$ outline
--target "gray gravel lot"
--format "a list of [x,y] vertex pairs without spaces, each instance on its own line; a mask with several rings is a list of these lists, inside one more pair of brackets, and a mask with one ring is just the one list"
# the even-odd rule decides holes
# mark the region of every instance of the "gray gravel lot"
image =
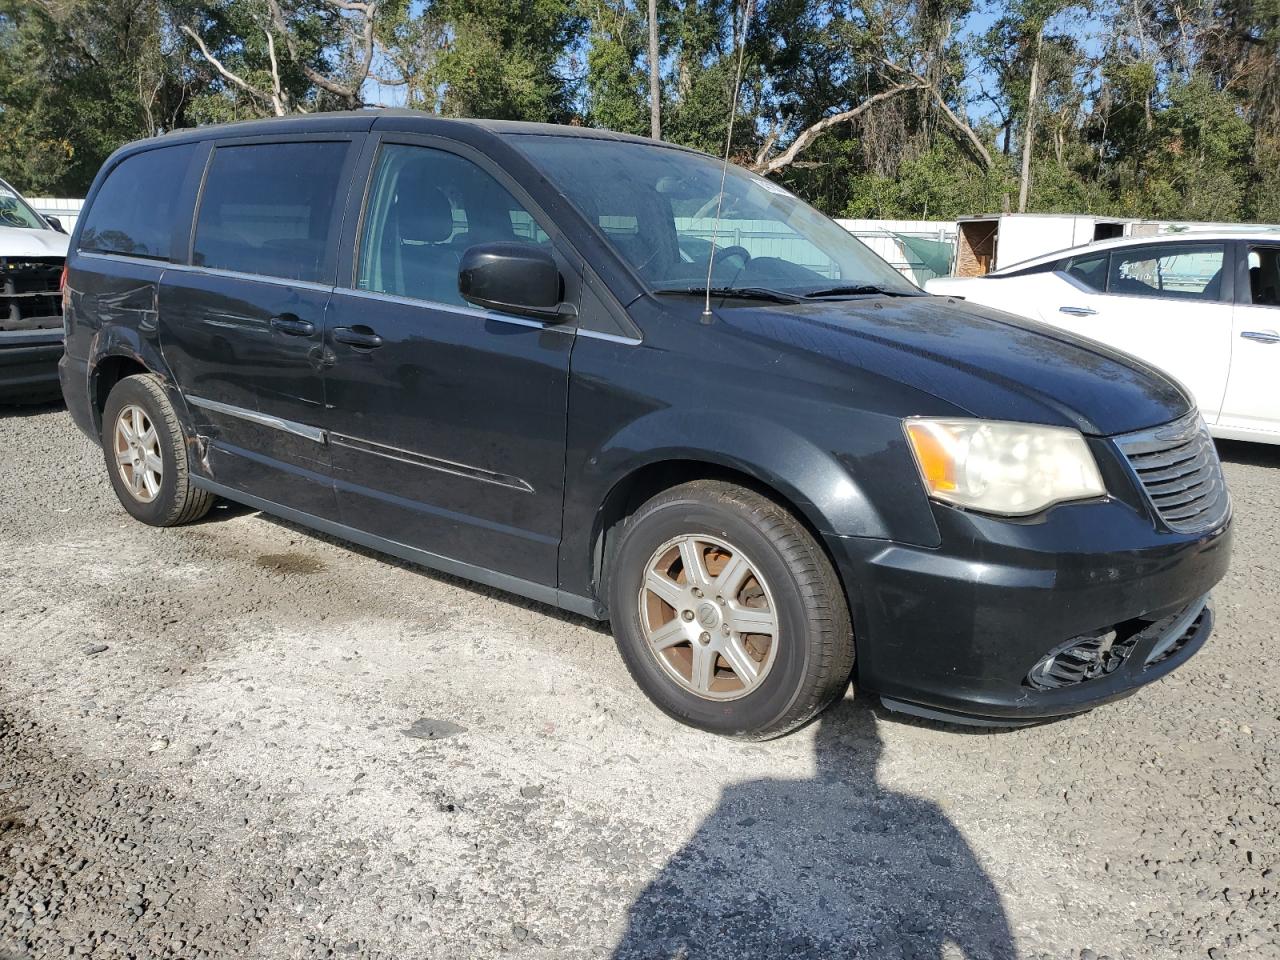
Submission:
[[1223,445],[1238,518],[1233,569],[1218,591],[1218,632],[1183,670],[1127,700],[1079,718],[1012,732],[977,733],[894,719],[853,695],[819,723],[778,742],[744,745],[683,729],[657,713],[632,685],[605,630],[584,620],[331,542],[240,508],[222,507],[198,526],[157,531],[130,520],[112,497],[98,453],[58,407],[0,414],[0,957],[368,957],[1079,958],[1280,957],[1280,705],[1280,572],[1280,449]]

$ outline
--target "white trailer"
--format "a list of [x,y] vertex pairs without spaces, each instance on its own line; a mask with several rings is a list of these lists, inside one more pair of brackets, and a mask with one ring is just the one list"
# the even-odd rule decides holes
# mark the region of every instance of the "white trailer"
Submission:
[[1100,240],[1127,236],[1136,220],[1088,215],[1028,214],[994,214],[961,217],[957,222],[957,250],[951,275],[961,277],[983,276],[994,270],[1044,254]]

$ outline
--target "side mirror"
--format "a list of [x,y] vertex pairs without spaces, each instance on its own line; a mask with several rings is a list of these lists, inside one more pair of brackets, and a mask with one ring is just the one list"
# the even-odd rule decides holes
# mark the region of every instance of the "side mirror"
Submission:
[[562,281],[555,259],[550,252],[529,244],[510,242],[492,242],[472,246],[465,251],[460,262],[458,284],[460,294],[466,301],[484,308],[556,322],[566,319],[576,313],[570,305],[562,303]]
[[50,215],[44,215],[45,221],[56,231],[64,234],[67,232],[58,217]]

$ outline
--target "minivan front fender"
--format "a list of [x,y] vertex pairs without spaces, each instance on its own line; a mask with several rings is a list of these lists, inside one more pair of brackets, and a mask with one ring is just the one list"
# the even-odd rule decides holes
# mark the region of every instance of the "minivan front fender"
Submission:
[[[895,537],[927,545],[938,540],[929,510],[901,511],[889,516],[873,505],[871,490],[885,479],[865,475],[894,456],[892,442],[903,443],[899,422],[877,424],[872,431],[893,430],[890,436],[854,438],[841,453],[828,450],[784,424],[732,411],[690,410],[667,406],[628,423],[594,451],[570,451],[570,467],[566,479],[564,529],[561,553],[561,588],[572,592],[597,595],[603,534],[635,504],[634,499],[655,494],[654,477],[660,486],[725,472],[744,476],[797,512],[819,535],[852,536],[880,539]],[[913,499],[907,490],[897,500],[904,505]],[[910,517],[911,529],[903,529],[903,518]]]

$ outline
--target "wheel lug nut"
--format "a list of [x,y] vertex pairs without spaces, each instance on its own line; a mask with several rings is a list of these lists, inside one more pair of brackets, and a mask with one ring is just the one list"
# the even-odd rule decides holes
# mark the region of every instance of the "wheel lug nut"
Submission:
[[730,634],[730,628],[726,623],[722,627],[722,633],[726,636]]
[[686,621],[692,621],[694,618],[694,614],[692,610],[684,610],[682,613],[682,618]]
[[716,604],[723,606],[725,603],[723,597],[717,596],[716,599]]
[[699,638],[700,642],[704,644],[709,643],[711,638],[709,633],[703,632]]
[[699,598],[703,598],[703,591],[695,587],[692,592],[695,597]]

